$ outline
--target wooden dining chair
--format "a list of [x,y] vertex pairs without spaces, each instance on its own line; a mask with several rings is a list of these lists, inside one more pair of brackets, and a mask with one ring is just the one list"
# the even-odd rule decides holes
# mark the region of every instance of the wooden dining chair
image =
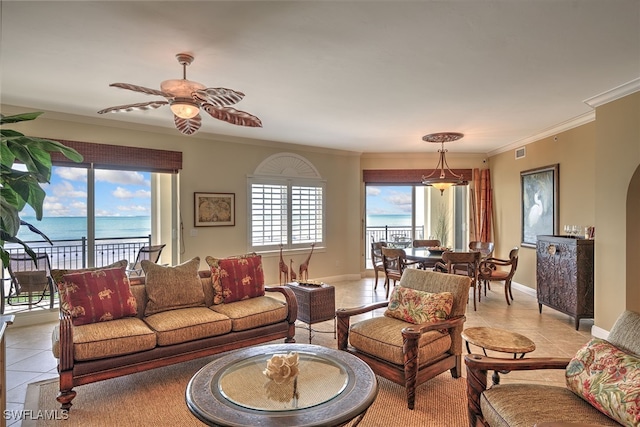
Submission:
[[[494,248],[494,243],[492,242],[471,241],[469,244],[469,249],[472,251],[479,251],[481,254],[481,261],[492,256]],[[484,284],[484,293],[486,297],[487,291],[487,286],[490,291],[490,282],[482,280],[480,285]],[[480,287],[479,292],[482,291]]]
[[439,247],[442,245],[441,244],[440,240],[434,239],[415,239],[417,240],[413,240],[413,247]]
[[435,272],[436,271],[452,274],[464,275],[468,276],[471,280],[470,288],[473,288],[473,303],[474,311],[477,311],[476,302],[476,293],[478,294],[478,302],[480,302],[481,297],[480,292],[476,292],[478,286],[481,255],[479,251],[460,252],[450,251],[442,253],[442,262],[438,262],[434,268]]
[[[434,239],[417,239],[413,241],[413,248],[421,248],[438,247],[442,246],[440,240]],[[428,260],[430,261],[424,261],[419,264],[419,268],[424,269],[433,269],[435,265],[436,261]]]
[[377,289],[378,280],[379,276],[379,272],[384,272],[383,258],[381,248],[387,246],[386,242],[381,241],[379,242],[371,242],[371,258],[373,266],[375,279],[374,290]]
[[381,250],[383,258],[383,266],[386,278],[385,280],[386,296],[388,300],[390,285],[392,280],[395,287],[396,281],[400,280],[405,269],[409,265],[414,264],[407,261],[406,252],[400,248],[395,248],[381,247]]
[[511,287],[511,283],[517,269],[519,248],[515,247],[510,251],[508,259],[502,259],[491,257],[482,260],[479,267],[478,275],[478,279],[484,282],[499,281],[504,281],[505,296],[508,306],[513,298]]

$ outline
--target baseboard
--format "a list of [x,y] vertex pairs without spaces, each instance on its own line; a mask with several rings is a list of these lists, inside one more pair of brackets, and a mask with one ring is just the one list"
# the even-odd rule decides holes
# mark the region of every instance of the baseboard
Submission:
[[609,333],[609,331],[603,329],[595,325],[593,325],[591,329],[591,335],[596,338],[605,339],[605,341],[608,337]]
[[536,289],[531,288],[527,286],[515,282],[513,280],[511,284],[512,288],[531,296],[535,298],[537,298],[537,293]]
[[[45,309],[36,311],[15,313],[15,317],[14,322],[11,327],[13,328],[18,327],[30,326],[35,325],[46,323],[54,322],[59,319],[59,308],[54,308],[52,309]],[[10,312],[5,314],[11,314]]]

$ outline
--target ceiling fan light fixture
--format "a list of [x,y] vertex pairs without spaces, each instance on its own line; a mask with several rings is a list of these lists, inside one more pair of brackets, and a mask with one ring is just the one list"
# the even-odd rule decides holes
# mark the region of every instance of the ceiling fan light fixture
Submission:
[[200,109],[198,104],[191,99],[187,98],[176,98],[170,103],[170,107],[173,113],[177,116],[184,119],[190,119],[198,115]]

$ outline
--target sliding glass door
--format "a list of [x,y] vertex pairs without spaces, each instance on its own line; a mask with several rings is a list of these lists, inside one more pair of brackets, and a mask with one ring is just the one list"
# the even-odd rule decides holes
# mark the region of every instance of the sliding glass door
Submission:
[[365,239],[366,267],[371,268],[370,248],[373,241],[384,241],[399,247],[409,246],[416,239],[439,239],[443,246],[464,250],[468,245],[468,186],[457,186],[447,190],[441,195],[440,191],[423,185],[402,185],[366,184],[365,213]]

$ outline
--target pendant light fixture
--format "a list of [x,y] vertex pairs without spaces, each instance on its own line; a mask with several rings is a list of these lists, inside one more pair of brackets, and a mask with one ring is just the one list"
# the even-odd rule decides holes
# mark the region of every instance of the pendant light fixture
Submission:
[[439,160],[435,169],[428,175],[422,175],[422,185],[435,187],[443,194],[444,190],[455,185],[467,185],[468,183],[461,174],[456,174],[450,169],[446,159],[445,154],[448,150],[444,149],[444,143],[458,140],[465,136],[461,133],[453,132],[443,132],[425,135],[422,139],[427,142],[441,144],[441,149],[438,150],[439,154]]

